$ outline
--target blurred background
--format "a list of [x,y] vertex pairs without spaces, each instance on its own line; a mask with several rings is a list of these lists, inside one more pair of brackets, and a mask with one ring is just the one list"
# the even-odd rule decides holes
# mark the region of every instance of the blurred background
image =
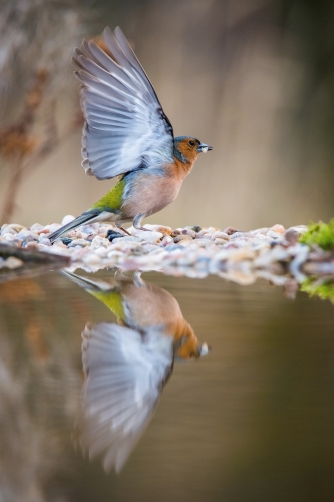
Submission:
[[81,121],[76,83],[71,65],[71,53],[84,37],[96,38],[106,26],[121,26],[155,87],[165,112],[173,124],[175,135],[192,135],[215,147],[208,155],[201,155],[174,203],[145,221],[173,226],[193,225],[224,227],[230,225],[245,229],[281,223],[288,226],[320,219],[327,220],[334,214],[334,4],[327,0],[167,0],[96,0],[0,0],[0,223],[13,221],[25,224],[59,222],[65,214],[77,215],[89,207],[111,187],[113,181],[99,181],[85,175],[81,165]]

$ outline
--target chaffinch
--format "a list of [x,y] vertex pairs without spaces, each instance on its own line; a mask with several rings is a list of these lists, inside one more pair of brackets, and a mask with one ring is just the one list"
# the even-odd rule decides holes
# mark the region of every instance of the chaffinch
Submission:
[[172,125],[163,111],[155,91],[145,72],[134,54],[121,29],[117,27],[113,33],[108,27],[103,32],[104,39],[112,58],[93,42],[83,41],[81,48],[75,51],[74,63],[77,68],[76,74],[81,84],[81,104],[85,120],[82,143],[83,166],[87,174],[92,175],[101,180],[121,176],[115,186],[88,210],[50,235],[49,238],[52,243],[59,237],[84,224],[104,220],[111,222],[122,228],[123,223],[131,221],[135,228],[142,229],[141,224],[142,219],[161,210],[175,199],[180,189],[182,182],[192,168],[200,152],[206,152],[213,148],[193,137],[184,136],[174,137]]
[[135,274],[134,283],[127,281],[119,281],[112,283],[101,280],[93,280],[64,271],[64,274],[105,304],[117,316],[119,325],[109,322],[101,322],[93,325],[87,324],[82,334],[83,341],[82,346],[83,369],[86,376],[82,401],[82,411],[79,423],[79,434],[82,447],[89,452],[90,458],[102,453],[104,469],[108,471],[114,468],[116,472],[120,471],[145,428],[158,402],[161,393],[172,372],[175,357],[182,359],[196,358],[209,352],[207,344],[199,345],[191,327],[184,319],[177,302],[173,296],[160,287],[146,283]]

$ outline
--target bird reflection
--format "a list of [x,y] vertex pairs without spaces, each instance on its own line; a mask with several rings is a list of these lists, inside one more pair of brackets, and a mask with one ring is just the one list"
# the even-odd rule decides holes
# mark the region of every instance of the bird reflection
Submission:
[[94,280],[64,271],[64,274],[102,302],[117,316],[118,324],[107,322],[86,325],[83,334],[82,353],[85,381],[82,402],[82,411],[79,423],[79,434],[82,447],[89,452],[91,458],[103,454],[103,466],[107,472],[114,468],[116,472],[120,472],[153,413],[162,391],[172,372],[174,360],[194,359],[208,353],[208,344],[200,345],[191,327],[183,317],[176,299],[169,293],[160,287],[144,282],[138,274],[134,274],[133,281],[112,279],[111,283],[103,280]]

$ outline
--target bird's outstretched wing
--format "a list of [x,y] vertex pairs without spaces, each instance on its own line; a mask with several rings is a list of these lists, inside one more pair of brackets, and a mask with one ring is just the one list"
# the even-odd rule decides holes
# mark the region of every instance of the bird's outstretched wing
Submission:
[[88,450],[91,457],[104,453],[104,467],[107,471],[113,468],[119,473],[145,427],[156,405],[162,389],[172,370],[173,358],[173,339],[163,333],[161,328],[152,328],[144,334],[129,328],[106,322],[91,326],[87,325],[82,335],[83,339],[82,350],[84,371],[86,375],[82,406],[82,417],[80,421],[80,437],[83,448]]
[[87,174],[91,174],[100,179],[110,178],[143,167],[154,167],[173,160],[173,132],[171,124],[163,111],[153,87],[120,28],[116,27],[114,34],[108,27],[103,32],[104,39],[113,59],[109,56],[93,42],[84,41],[80,49],[77,49],[73,60],[78,69],[77,75],[82,84],[81,93],[81,103],[85,119],[82,144],[83,166]]

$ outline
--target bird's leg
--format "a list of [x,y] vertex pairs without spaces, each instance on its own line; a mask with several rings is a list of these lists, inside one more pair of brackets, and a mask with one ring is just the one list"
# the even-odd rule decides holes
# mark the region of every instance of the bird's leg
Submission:
[[131,234],[120,224],[115,223],[115,226],[123,231],[128,235],[131,236]]
[[142,287],[145,286],[145,283],[141,277],[141,271],[135,271],[133,275],[133,280],[134,284],[138,287]]
[[139,213],[133,218],[133,222],[132,223],[134,228],[138,230],[149,231],[151,231],[150,230],[141,226],[141,222],[145,215],[144,213]]

